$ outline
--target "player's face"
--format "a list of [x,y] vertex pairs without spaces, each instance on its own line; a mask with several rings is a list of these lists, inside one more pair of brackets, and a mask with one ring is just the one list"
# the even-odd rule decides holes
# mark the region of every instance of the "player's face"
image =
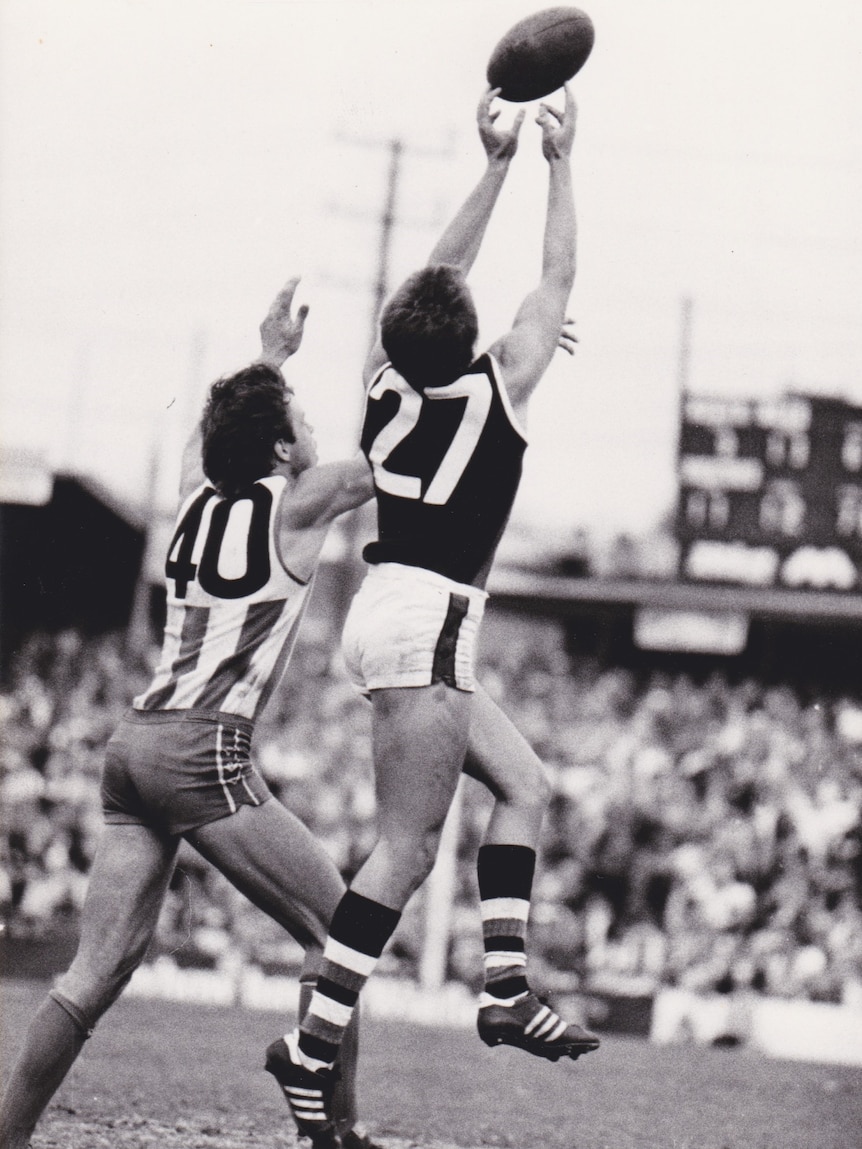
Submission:
[[304,412],[294,396],[286,394],[285,403],[294,433],[294,442],[291,446],[291,466],[294,472],[301,472],[317,464],[318,459],[316,442],[314,438],[313,429],[307,420]]

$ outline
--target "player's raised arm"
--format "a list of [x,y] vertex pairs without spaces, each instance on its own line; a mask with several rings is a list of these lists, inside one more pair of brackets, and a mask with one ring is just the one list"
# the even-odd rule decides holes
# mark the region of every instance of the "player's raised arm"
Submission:
[[529,398],[547,367],[560,341],[566,322],[566,310],[575,277],[576,225],[570,161],[575,132],[577,109],[567,85],[564,112],[543,103],[537,120],[542,130],[542,151],[549,165],[549,184],[541,279],[538,287],[527,296],[519,308],[511,331],[496,342],[490,350],[500,362],[510,399],[516,407]]
[[525,112],[519,109],[511,128],[503,129],[495,126],[500,113],[499,107],[492,111],[491,106],[499,90],[489,88],[483,94],[477,110],[477,122],[479,134],[487,159],[486,167],[478,183],[464,202],[435,245],[428,259],[428,265],[447,264],[458,267],[465,276],[469,273],[477,256],[493,210],[508,172],[509,165],[517,150],[518,137]]
[[283,525],[290,530],[300,530],[310,527],[327,525],[340,515],[367,502],[373,495],[372,472],[364,455],[359,453],[349,460],[317,465],[302,473],[298,478],[283,516]]
[[[489,88],[482,94],[476,116],[479,135],[486,155],[486,167],[479,181],[454,216],[435,245],[427,262],[428,266],[445,264],[457,267],[466,276],[475,262],[493,210],[508,172],[509,165],[517,150],[519,132],[524,118],[524,109],[519,110],[510,128],[506,129],[497,126],[496,122],[500,113],[499,109],[492,110],[492,104],[500,89]],[[366,385],[386,360],[386,355],[379,338],[365,362],[364,380]]]
[[302,341],[305,322],[309,309],[307,304],[299,306],[295,318],[292,313],[293,300],[300,277],[292,277],[277,295],[264,319],[260,325],[261,351],[258,361],[279,370],[287,359],[299,349]]
[[[309,307],[304,304],[298,308],[295,318],[292,312],[293,300],[300,277],[292,277],[277,295],[260,325],[261,354],[256,361],[279,371],[286,360],[300,348]],[[185,445],[181,461],[180,502],[184,501],[204,480],[201,456],[202,439],[200,422],[198,420]]]

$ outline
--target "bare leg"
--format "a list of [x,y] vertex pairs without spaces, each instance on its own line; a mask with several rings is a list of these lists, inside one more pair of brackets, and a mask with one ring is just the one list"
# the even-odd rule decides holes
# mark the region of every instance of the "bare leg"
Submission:
[[372,691],[373,718],[372,729],[378,809],[378,841],[350,886],[355,892],[400,911],[433,867],[443,826],[459,779],[468,739],[473,696],[440,683],[428,687],[383,689]]
[[527,979],[525,943],[535,860],[544,813],[551,795],[545,767],[518,730],[481,687],[477,693],[465,772],[483,782],[497,799],[477,861],[485,957],[485,990],[481,996],[478,1023],[479,1035],[487,1045],[508,1044],[554,1062],[564,1055],[574,1059],[597,1048],[599,1039],[576,1025],[568,1024],[530,990]]
[[106,825],[91,873],[87,896],[82,914],[81,936],[74,962],[32,1021],[18,1060],[9,1077],[0,1113],[0,1143],[7,1149],[25,1149],[37,1121],[74,1062],[96,1022],[119,995],[143,957],[155,928],[176,857],[177,839],[161,837],[148,828],[135,825]]
[[330,1119],[328,1071],[337,1058],[360,993],[397,925],[402,908],[433,867],[441,831],[461,772],[469,730],[471,695],[440,684],[427,687],[380,689],[372,692],[374,759],[378,806],[378,841],[336,909],[325,946],[323,973],[289,1051],[292,1065],[285,1067],[281,1080],[301,1134],[313,1137],[316,1131],[327,1131]]
[[539,842],[543,818],[550,798],[550,786],[546,769],[530,745],[506,715],[481,686],[475,692],[468,751],[464,772],[482,782],[496,799],[484,840],[485,844],[519,844],[536,849]]
[[[287,930],[306,949],[300,1015],[305,1011],[312,983],[319,969],[321,952],[331,917],[345,889],[335,864],[306,826],[275,799],[258,807],[243,806],[234,815],[209,824],[186,835],[189,842],[233,883],[247,898]],[[357,1119],[355,1094],[358,1014],[353,1020],[340,1062],[342,1076],[333,1098],[333,1115],[340,1133],[352,1128]]]

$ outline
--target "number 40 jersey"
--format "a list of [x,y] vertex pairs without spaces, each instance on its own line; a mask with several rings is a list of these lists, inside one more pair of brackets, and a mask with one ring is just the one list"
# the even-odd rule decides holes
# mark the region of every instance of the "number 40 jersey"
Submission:
[[373,470],[378,512],[378,540],[367,545],[362,556],[370,563],[392,562],[429,569],[463,584],[483,585],[508,519],[521,477],[526,440],[514,414],[496,360],[488,353],[479,357],[462,377],[447,385],[416,391],[387,363],[376,376],[368,390],[361,444]]
[[287,664],[308,596],[310,584],[293,576],[280,560],[277,539],[278,509],[287,481],[282,475],[260,479],[237,495],[224,498],[207,482],[193,492],[181,507],[166,563],[167,617],[161,657],[149,689],[132,702],[137,710],[196,710],[225,713],[254,720],[264,706]]

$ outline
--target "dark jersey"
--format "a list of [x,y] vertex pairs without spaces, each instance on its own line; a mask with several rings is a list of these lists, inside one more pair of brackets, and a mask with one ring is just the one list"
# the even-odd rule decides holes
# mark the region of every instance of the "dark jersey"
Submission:
[[526,440],[517,423],[495,359],[484,353],[461,378],[447,385],[416,391],[387,363],[369,387],[360,444],[373,469],[378,515],[378,539],[364,548],[363,557],[370,563],[393,562],[430,569],[464,584],[477,584],[485,578],[508,519],[520,480]]

